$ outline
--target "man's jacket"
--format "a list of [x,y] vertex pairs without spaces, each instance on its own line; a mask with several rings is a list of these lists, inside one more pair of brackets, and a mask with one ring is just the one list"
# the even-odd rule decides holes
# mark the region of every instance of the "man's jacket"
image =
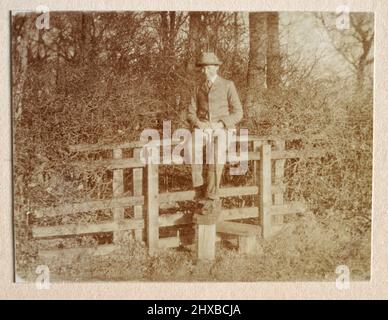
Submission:
[[227,80],[219,76],[218,75],[215,81],[209,91],[206,82],[196,88],[192,97],[188,112],[188,120],[194,127],[198,127],[198,121],[223,122],[225,128],[231,129],[235,128],[236,124],[241,121],[243,114],[242,106],[235,86],[233,81]]

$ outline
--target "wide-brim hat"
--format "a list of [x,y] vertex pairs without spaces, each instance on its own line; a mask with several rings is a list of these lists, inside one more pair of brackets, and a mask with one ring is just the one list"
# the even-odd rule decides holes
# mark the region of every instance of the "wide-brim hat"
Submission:
[[197,66],[212,65],[221,65],[222,63],[215,54],[214,52],[203,52],[200,57],[198,61],[196,63]]

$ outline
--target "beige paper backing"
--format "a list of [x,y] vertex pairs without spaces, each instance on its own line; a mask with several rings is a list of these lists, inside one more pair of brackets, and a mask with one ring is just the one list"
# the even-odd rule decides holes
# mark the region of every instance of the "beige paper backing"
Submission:
[[[388,203],[387,192],[388,170],[387,164],[388,124],[388,0],[308,0],[244,1],[212,0],[180,1],[142,0],[78,1],[60,0],[18,1],[2,0],[0,6],[0,28],[2,43],[0,51],[1,65],[0,140],[1,146],[0,173],[0,298],[7,299],[223,299],[350,299],[377,299],[388,298]],[[198,10],[239,11],[335,11],[339,5],[348,5],[351,11],[367,11],[375,13],[375,89],[374,112],[374,155],[373,200],[372,253],[371,282],[351,282],[349,290],[337,290],[335,283],[305,282],[209,283],[139,283],[133,282],[105,283],[80,283],[52,284],[49,290],[38,290],[34,284],[13,284],[12,191],[11,152],[10,75],[10,10],[33,10],[40,5],[45,5],[51,10]]]

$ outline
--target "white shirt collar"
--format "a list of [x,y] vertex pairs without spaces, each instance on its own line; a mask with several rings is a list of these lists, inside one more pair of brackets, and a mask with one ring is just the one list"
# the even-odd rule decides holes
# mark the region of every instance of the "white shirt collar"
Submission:
[[213,78],[209,79],[214,85],[215,80],[217,79],[218,75],[216,74]]

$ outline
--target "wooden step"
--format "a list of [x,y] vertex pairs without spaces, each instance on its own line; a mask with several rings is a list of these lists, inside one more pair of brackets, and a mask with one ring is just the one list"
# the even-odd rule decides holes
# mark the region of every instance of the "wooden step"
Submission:
[[231,222],[223,221],[225,222],[218,222],[216,226],[216,232],[217,232],[236,235],[241,236],[255,236],[261,234],[261,228],[260,226],[243,223]]

